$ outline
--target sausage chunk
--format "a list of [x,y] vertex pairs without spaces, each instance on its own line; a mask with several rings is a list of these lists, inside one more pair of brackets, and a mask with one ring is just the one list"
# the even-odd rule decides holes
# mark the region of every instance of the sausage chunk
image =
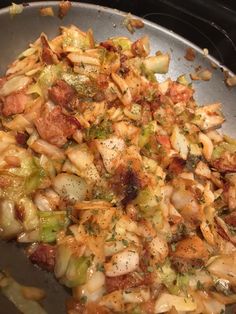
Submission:
[[61,107],[57,106],[50,112],[45,112],[38,118],[34,122],[36,126],[38,132],[42,139],[50,143],[59,147],[63,146],[66,143],[67,139],[71,137],[78,127],[78,125],[75,118],[66,115],[62,113]]
[[57,105],[58,105],[67,109],[74,109],[70,107],[75,101],[76,92],[73,87],[72,87],[64,81],[62,80],[58,80],[54,86],[50,89],[49,90],[48,94],[50,99]]
[[26,103],[29,101],[29,96],[26,95],[24,91],[18,91],[20,92],[16,92],[9,95],[3,100],[3,103],[2,114],[7,117],[15,114],[19,114],[23,112],[24,112]]
[[29,257],[32,263],[36,264],[43,269],[44,269],[48,271],[52,271],[54,270],[55,262],[55,247],[51,245],[47,244],[39,244],[36,249]]

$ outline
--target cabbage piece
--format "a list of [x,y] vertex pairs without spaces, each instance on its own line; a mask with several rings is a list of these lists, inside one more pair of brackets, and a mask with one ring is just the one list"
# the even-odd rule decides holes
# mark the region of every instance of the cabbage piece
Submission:
[[145,188],[145,189],[139,191],[139,193],[134,202],[140,209],[142,213],[145,217],[153,217],[154,213],[158,211],[159,207],[159,200],[157,196],[154,191],[149,188]]
[[13,2],[11,6],[9,8],[9,12],[11,16],[18,15],[16,14],[21,14],[23,12],[24,6],[21,4],[17,4]]
[[189,144],[187,139],[181,132],[178,126],[176,125],[175,124],[170,140],[171,140],[171,144],[175,150],[179,152],[180,156],[185,160],[187,159],[187,157],[189,150]]
[[219,103],[212,103],[214,104],[210,104],[199,107],[195,110],[195,116],[193,120],[192,119],[192,123],[196,124],[201,130],[205,130],[206,131],[212,129],[214,129],[220,126],[221,126],[225,119],[221,111],[221,104]]
[[63,73],[62,75],[62,79],[67,83],[73,87],[74,87],[77,92],[79,97],[83,97],[86,98],[92,97],[98,92],[98,88],[96,83],[89,78],[87,76],[73,73]]
[[87,140],[100,139],[105,139],[109,137],[109,136],[112,132],[112,127],[111,122],[107,120],[104,120],[98,125],[93,124],[91,127],[86,130],[86,138]]
[[60,281],[68,287],[76,287],[76,286],[85,284],[87,279],[87,271],[90,265],[90,258],[85,256],[77,257],[76,255],[72,255],[69,261],[65,276]]
[[161,55],[147,57],[143,62],[144,69],[148,72],[146,73],[157,73],[164,74],[168,72],[169,66],[170,58],[168,54],[159,54]]
[[10,301],[14,304],[19,311],[25,314],[46,314],[46,312],[37,301],[27,299],[22,292],[23,286],[22,286],[12,278],[3,273],[0,273],[0,288],[2,292],[7,298]]
[[13,201],[5,199],[6,200],[1,200],[0,205],[0,238],[6,239],[10,239],[16,237],[23,229],[23,227],[21,223],[16,219],[15,214],[15,206]]
[[28,77],[23,75],[19,75],[11,78],[4,83],[0,90],[0,96],[7,96],[12,93],[15,92],[16,92],[25,87],[30,83],[31,79],[31,78]]
[[63,50],[69,52],[73,51],[77,51],[79,49],[83,49],[81,50],[92,48],[92,44],[90,40],[90,36],[89,32],[85,33],[80,30],[74,26],[70,26],[72,27],[63,27],[62,30],[62,44]]
[[197,306],[196,302],[193,299],[186,297],[177,296],[166,293],[162,293],[158,298],[155,304],[154,314],[155,313],[162,313],[171,310],[173,306],[178,312],[190,312],[196,310]]
[[[19,177],[23,177],[24,179],[24,191],[26,195],[30,194],[38,188],[42,182],[46,175],[45,171],[44,170],[40,165],[37,157],[32,157],[26,153],[25,149],[21,155],[22,156],[18,155],[21,160],[21,167],[17,167],[15,168],[13,167],[8,169],[8,172]],[[8,150],[8,154],[10,153]]]
[[129,38],[125,37],[114,37],[110,38],[110,39],[114,45],[115,47],[119,47],[124,51],[131,50],[131,47],[132,43]]
[[60,80],[63,70],[63,65],[59,63],[60,64],[54,65],[49,65],[45,66],[41,72],[37,81],[34,85],[31,85],[28,89],[27,94],[31,94],[35,93],[41,96],[43,96],[47,95],[48,90],[59,78]]
[[42,242],[52,242],[56,241],[57,233],[62,230],[66,230],[67,227],[69,222],[66,211],[45,211],[43,212],[39,211],[38,214],[39,214],[40,222],[40,237]]
[[26,231],[30,231],[34,230],[38,227],[39,221],[36,207],[30,198],[26,197],[23,197],[18,203],[19,208],[22,208],[24,212],[24,217],[23,224],[24,228]]
[[37,189],[41,184],[46,175],[44,169],[39,165],[38,161],[39,160],[34,157],[33,159],[32,157],[30,168],[31,166],[31,172],[29,176],[27,178],[26,176],[25,185],[25,193],[27,194],[31,193]]
[[217,256],[211,259],[208,264],[207,268],[210,273],[218,278],[222,278],[228,280],[232,285],[236,285],[236,254],[232,253],[231,255],[223,255]]
[[139,143],[138,143],[141,148],[143,147],[149,142],[150,136],[154,134],[156,130],[157,126],[156,121],[152,121],[147,124],[148,125],[143,126],[140,137],[139,138]]

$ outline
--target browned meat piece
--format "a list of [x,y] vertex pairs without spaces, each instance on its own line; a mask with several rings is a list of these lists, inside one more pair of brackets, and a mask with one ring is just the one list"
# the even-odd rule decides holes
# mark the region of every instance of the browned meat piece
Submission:
[[60,1],[59,6],[59,8],[58,17],[62,19],[63,18],[67,15],[68,12],[71,7],[71,5],[72,5],[70,1]]
[[100,45],[102,47],[109,51],[117,52],[118,51],[117,46],[116,48],[111,40],[106,40],[108,41],[101,42]]
[[26,95],[24,91],[18,91],[20,92],[16,92],[9,95],[3,100],[3,104],[2,113],[4,116],[10,116],[16,114],[18,114],[24,112],[26,103],[29,101],[30,97]]
[[17,132],[15,136],[15,138],[18,144],[24,147],[27,147],[27,141],[29,137],[29,135],[27,133]]
[[61,107],[57,106],[50,112],[46,112],[34,121],[38,132],[42,139],[43,139],[50,143],[59,147],[63,146],[66,142],[68,137],[69,139],[79,126],[76,119],[74,117],[68,116],[63,114]]
[[48,93],[49,97],[55,104],[70,110],[74,108],[71,107],[74,105],[71,103],[75,101],[76,92],[73,87],[72,87],[64,81],[62,80],[58,80],[55,85],[51,88],[49,89]]
[[220,172],[235,172],[236,170],[236,154],[234,155],[227,154],[223,154],[220,158],[215,160],[211,162],[211,166],[218,170]]
[[180,174],[183,170],[185,166],[185,160],[182,160],[184,159],[178,157],[174,157],[171,162],[168,169],[170,169],[168,170],[175,174]]
[[194,61],[194,60],[196,56],[196,54],[194,50],[192,50],[194,49],[190,47],[186,49],[186,53],[184,57],[185,57],[186,60],[190,61]]
[[183,272],[187,271],[193,267],[200,267],[204,265],[204,261],[208,258],[208,252],[206,247],[204,243],[198,236],[194,235],[186,238],[180,241],[176,244],[175,250],[171,252],[171,260],[172,264],[179,272]]
[[52,271],[54,270],[55,260],[55,247],[51,245],[47,244],[39,244],[36,249],[29,257],[32,263],[36,264],[43,269],[47,270],[48,271]]
[[235,211],[231,213],[224,217],[224,221],[229,225],[235,227],[236,227],[236,213]]
[[143,277],[135,276],[135,274],[128,274],[126,275],[119,276],[113,277],[106,277],[106,288],[108,293],[121,289],[121,290],[125,289],[134,288],[143,285],[149,285],[151,282],[149,277],[147,273],[146,276]]
[[83,304],[81,304],[81,302],[73,298],[69,298],[66,303],[67,313],[70,314],[109,314],[111,313],[110,310],[93,302],[90,302],[85,305]]
[[201,268],[203,265],[204,267],[204,261],[200,259],[194,259],[188,260],[183,258],[175,257],[171,257],[171,263],[174,269],[176,269],[177,272],[182,273],[187,272],[193,268]]

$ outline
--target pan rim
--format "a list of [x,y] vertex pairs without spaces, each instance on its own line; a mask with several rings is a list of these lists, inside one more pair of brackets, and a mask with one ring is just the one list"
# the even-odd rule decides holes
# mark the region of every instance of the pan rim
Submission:
[[[209,54],[205,55],[203,49],[189,40],[174,31],[169,29],[156,23],[131,13],[134,18],[142,19],[145,25],[148,26],[165,34],[176,40],[181,42],[187,46],[192,48],[211,62],[215,63],[219,67],[224,71],[227,71],[230,75],[234,75],[233,71],[224,65],[216,58]],[[79,2],[71,1],[72,9],[75,7],[78,8],[89,9],[95,11],[101,11],[105,13],[114,14],[121,18],[127,16],[128,12],[123,11],[113,8],[105,6],[83,2]],[[47,6],[58,7],[60,1],[38,1],[36,2],[27,2],[26,10],[43,7]],[[9,5],[7,7],[0,9],[0,19],[2,15],[9,14]]]

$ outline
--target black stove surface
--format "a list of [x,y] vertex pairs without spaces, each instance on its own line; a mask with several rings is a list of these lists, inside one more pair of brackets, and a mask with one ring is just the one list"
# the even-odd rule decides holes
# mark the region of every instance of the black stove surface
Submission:
[[[201,48],[207,48],[209,53],[234,72],[236,72],[236,2],[231,0],[189,0],[187,1],[179,0],[106,0],[85,0],[84,2],[97,4],[118,9],[124,11],[130,12],[165,27],[186,38]],[[0,2],[0,8],[8,5],[12,2],[5,0]],[[14,3],[21,3],[26,1],[15,0]]]

